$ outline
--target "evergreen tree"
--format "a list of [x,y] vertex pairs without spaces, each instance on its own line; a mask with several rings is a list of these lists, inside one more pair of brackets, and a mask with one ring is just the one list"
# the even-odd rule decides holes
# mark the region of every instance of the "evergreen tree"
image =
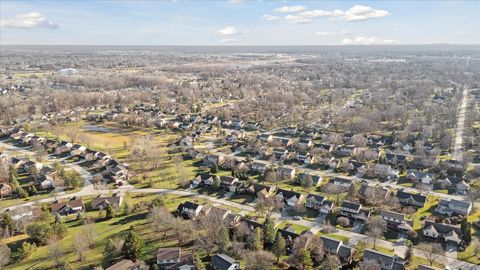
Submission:
[[144,241],[133,231],[132,230],[126,238],[122,248],[123,255],[127,258],[132,260],[135,261],[140,257],[142,250],[144,246]]
[[411,241],[408,240],[407,243],[407,248],[405,254],[405,261],[407,264],[411,262],[412,254],[412,245]]
[[255,250],[262,250],[263,248],[263,236],[262,238],[263,233],[261,229],[256,227],[254,237],[255,235],[254,242],[254,246]]
[[466,218],[463,218],[462,220],[461,227],[462,233],[463,231],[462,239],[465,241],[466,245],[469,245],[472,239],[471,238],[471,223],[468,222]]
[[310,253],[307,249],[303,248],[301,252],[301,262],[303,266],[303,269],[307,270],[312,269],[313,265],[313,262],[311,258]]
[[273,244],[273,243],[275,240],[275,226],[273,220],[269,217],[268,216],[265,220],[264,225],[264,239],[266,244]]
[[115,216],[113,208],[109,203],[106,208],[106,219],[111,219]]
[[123,212],[125,215],[129,215],[131,213],[131,209],[130,205],[126,202],[124,202],[123,205]]
[[281,256],[285,254],[286,248],[286,244],[285,240],[280,233],[277,233],[275,240],[273,244],[273,251],[277,259],[277,263],[278,263]]
[[201,259],[199,255],[197,254],[195,254],[194,257],[194,264],[197,270],[206,270],[206,267],[204,263]]
[[36,189],[35,185],[32,185],[30,188],[30,192],[29,192],[31,196],[33,196],[37,194],[38,192],[37,187]]
[[10,235],[15,231],[15,224],[12,218],[8,213],[4,213],[3,216],[2,220],[0,222],[0,227],[6,232]]
[[221,252],[225,252],[228,248],[230,245],[230,240],[228,231],[224,225],[223,224],[220,226],[219,235],[219,242],[218,247]]
[[29,197],[28,192],[23,189],[24,188],[19,187],[17,191],[18,191],[18,195],[22,198],[27,198]]
[[213,166],[211,168],[211,173],[213,174],[217,173],[219,169],[217,164],[213,164]]

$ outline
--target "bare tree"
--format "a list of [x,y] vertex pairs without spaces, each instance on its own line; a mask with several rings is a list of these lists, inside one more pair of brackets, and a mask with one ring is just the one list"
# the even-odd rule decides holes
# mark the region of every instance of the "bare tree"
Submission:
[[359,261],[359,266],[361,270],[380,270],[382,269],[380,264],[377,261],[373,260],[364,260],[360,262]]
[[379,216],[375,216],[370,218],[366,224],[367,230],[365,234],[371,238],[373,242],[373,249],[375,249],[377,240],[381,238],[386,231],[387,229],[387,225],[385,220],[384,220]]
[[440,243],[422,243],[417,246],[417,248],[424,257],[429,261],[429,266],[433,265],[433,262],[437,260],[444,255],[444,251]]
[[329,183],[325,185],[322,188],[324,192],[328,194],[334,195],[336,199],[335,200],[336,205],[340,204],[339,203],[339,198],[341,194],[347,192],[347,188],[339,185],[336,185],[332,183]]
[[1,269],[9,263],[11,259],[11,252],[7,245],[1,242],[0,243],[0,269]]
[[150,211],[149,215],[149,219],[151,223],[154,230],[156,231],[163,232],[165,237],[169,230],[173,228],[175,220],[173,216],[166,208],[162,207],[153,207]]
[[59,241],[53,240],[52,241],[49,246],[49,251],[50,257],[53,261],[56,268],[59,268],[63,263],[62,257],[64,256],[63,251],[58,242]]
[[273,263],[275,260],[275,256],[270,252],[262,250],[257,250],[259,251],[253,251],[249,252],[244,256],[245,262],[245,269],[248,270],[267,270],[272,269]]
[[82,232],[77,232],[74,236],[74,248],[78,256],[80,261],[83,261],[85,258],[85,254],[89,248],[89,245],[87,241],[86,242]]

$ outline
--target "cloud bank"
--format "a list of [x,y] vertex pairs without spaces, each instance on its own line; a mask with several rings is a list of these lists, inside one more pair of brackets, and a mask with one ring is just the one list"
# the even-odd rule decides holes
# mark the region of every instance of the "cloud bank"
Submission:
[[0,20],[0,27],[5,28],[25,28],[23,29],[36,28],[41,27],[51,29],[55,29],[60,27],[55,23],[46,19],[46,18],[42,13],[38,12],[31,12],[24,14],[20,14],[10,18],[4,20]]

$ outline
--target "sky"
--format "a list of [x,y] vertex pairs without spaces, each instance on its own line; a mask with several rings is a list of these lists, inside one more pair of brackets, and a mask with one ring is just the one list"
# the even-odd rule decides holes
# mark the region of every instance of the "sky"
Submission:
[[42,1],[0,0],[0,44],[97,45],[374,45],[419,44],[480,44],[480,1],[297,1],[237,0],[213,1],[112,1],[79,0],[73,1]]

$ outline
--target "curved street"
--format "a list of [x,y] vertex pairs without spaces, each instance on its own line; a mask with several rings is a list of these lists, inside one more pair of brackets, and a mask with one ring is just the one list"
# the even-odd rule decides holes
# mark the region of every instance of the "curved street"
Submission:
[[[51,202],[57,199],[69,198],[73,196],[84,196],[106,194],[110,194],[113,192],[128,193],[144,193],[167,194],[182,196],[186,196],[199,198],[211,201],[215,205],[224,205],[249,212],[256,212],[254,207],[230,201],[220,198],[216,198],[190,191],[168,189],[146,188],[136,188],[130,185],[114,189],[96,189],[92,182],[93,177],[91,173],[79,165],[68,163],[65,165],[79,173],[82,177],[84,181],[84,186],[79,192],[68,194],[59,195],[55,197],[41,199],[9,207],[6,209],[13,209],[24,206],[29,206],[42,203]],[[277,225],[282,222],[287,221],[292,224],[296,224],[307,227],[315,234],[319,232],[323,226],[319,223],[306,220],[294,220],[288,217],[283,217],[278,213],[274,213],[272,216]],[[452,269],[466,269],[477,270],[479,266],[450,257],[442,256],[440,261]],[[376,244],[394,251],[398,256],[403,256],[407,250],[405,245],[383,240],[378,240]],[[351,245],[355,245],[359,241],[368,241],[368,237],[362,234],[357,233],[345,230],[338,229],[341,235],[348,237]],[[36,153],[27,149],[0,142],[0,148],[6,149],[6,152],[14,152],[33,157]],[[425,258],[421,251],[414,248],[413,253],[419,257]],[[56,159],[49,155],[48,161],[55,161]]]

